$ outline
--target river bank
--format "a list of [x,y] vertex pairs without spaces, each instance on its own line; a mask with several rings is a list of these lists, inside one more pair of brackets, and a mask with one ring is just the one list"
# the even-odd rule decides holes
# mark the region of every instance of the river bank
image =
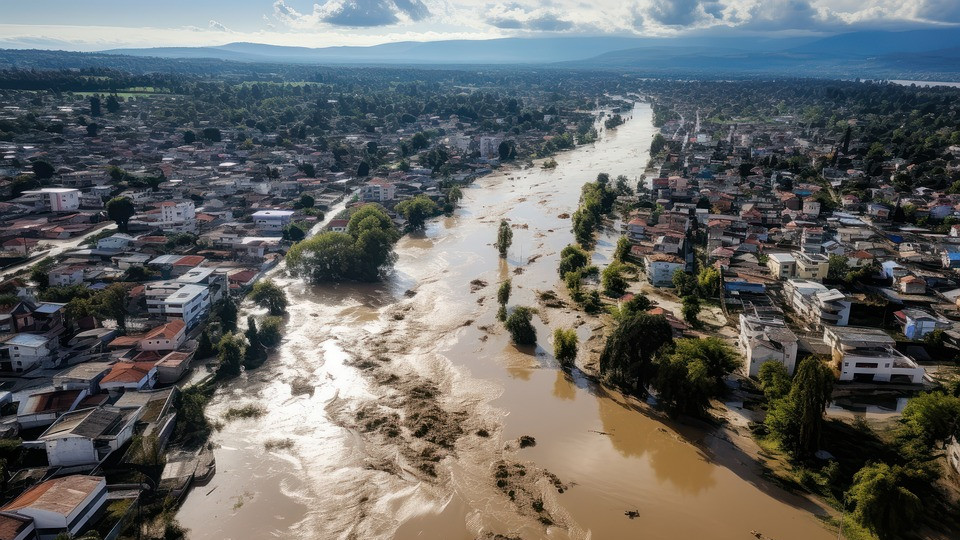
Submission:
[[[233,407],[253,402],[267,409],[262,417],[233,421],[213,436],[219,471],[205,491],[191,493],[177,516],[194,538],[301,537],[479,538],[497,534],[522,537],[601,538],[628,536],[742,538],[752,530],[780,539],[828,538],[808,502],[767,484],[752,471],[748,457],[700,428],[663,423],[646,405],[595,384],[580,371],[563,372],[548,352],[552,328],[578,325],[582,357],[589,352],[591,323],[568,308],[545,309],[536,321],[540,347],[516,349],[496,319],[495,285],[509,276],[515,285],[511,305],[538,305],[538,291],[562,289],[556,270],[560,250],[573,240],[567,215],[576,207],[581,185],[602,171],[632,177],[646,169],[653,130],[649,106],[639,105],[616,131],[603,131],[600,142],[557,156],[558,168],[498,172],[465,189],[461,210],[432,222],[424,233],[405,237],[397,245],[398,260],[393,275],[382,284],[310,286],[278,276],[291,301],[284,344],[261,369],[246,374],[217,392],[208,409],[214,417]],[[500,218],[513,224],[514,241],[507,260],[500,260],[492,244]],[[612,230],[600,235],[594,264],[605,265],[616,238]],[[519,437],[535,437],[536,445],[520,448]],[[636,520],[623,514],[637,510]]]

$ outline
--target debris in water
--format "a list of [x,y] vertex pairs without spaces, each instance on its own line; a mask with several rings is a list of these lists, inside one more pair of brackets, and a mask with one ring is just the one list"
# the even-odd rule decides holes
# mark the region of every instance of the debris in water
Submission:
[[416,291],[412,290],[413,289],[409,289],[404,292],[404,295],[409,298],[414,296],[417,294]]
[[563,219],[565,220],[570,218],[570,214],[568,213],[563,213],[559,215],[558,214],[558,219]]
[[484,288],[488,285],[485,281],[479,279],[475,279],[470,282],[471,288],[471,292],[475,292]]
[[534,437],[527,435],[523,435],[518,439],[519,447],[524,448],[531,447],[536,445],[536,441]]
[[476,435],[480,437],[485,437],[483,438],[489,437],[489,433],[487,429],[481,428],[476,431]]
[[629,510],[624,512],[624,513],[628,518],[633,519],[639,517],[639,511],[637,510]]

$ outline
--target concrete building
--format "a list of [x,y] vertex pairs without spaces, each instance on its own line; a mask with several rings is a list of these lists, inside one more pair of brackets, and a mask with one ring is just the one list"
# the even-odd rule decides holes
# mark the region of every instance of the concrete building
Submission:
[[41,200],[48,210],[54,212],[71,212],[79,210],[80,206],[80,192],[78,189],[68,188],[50,187],[37,190],[24,191],[23,195],[33,196]]
[[285,226],[291,223],[294,212],[286,210],[262,210],[254,213],[251,216],[258,231],[265,233],[280,234]]
[[140,341],[139,349],[147,351],[172,351],[182,346],[186,339],[186,323],[181,319],[175,319],[175,320],[155,328],[148,332]]
[[802,230],[801,239],[801,251],[806,254],[818,254],[822,253],[822,248],[825,238],[825,234],[822,228],[816,227],[807,227]]
[[805,319],[816,327],[831,325],[844,326],[848,324],[851,306],[851,302],[847,300],[845,295],[836,289],[829,289],[820,283],[808,280],[791,279],[786,281],[784,288],[784,292],[794,309]]
[[101,477],[73,475],[48,480],[32,487],[1,509],[5,512],[12,513],[33,519],[39,540],[51,540],[61,533],[66,532],[73,536],[83,532],[100,514],[107,500],[106,480]]
[[903,327],[903,334],[910,339],[920,339],[937,329],[946,329],[950,327],[950,321],[936,315],[920,309],[912,308],[907,308],[894,313],[894,315]]
[[740,314],[740,332],[738,344],[745,357],[743,368],[744,373],[749,376],[757,376],[760,368],[764,363],[772,361],[778,362],[784,365],[790,374],[794,373],[798,348],[798,341],[797,337],[786,324],[783,319],[771,313],[762,313],[753,309],[752,312]]
[[49,337],[36,334],[20,333],[6,339],[0,347],[0,370],[8,372],[22,373],[39,366],[45,361],[51,358],[56,348],[56,342]]
[[796,261],[796,278],[800,279],[820,281],[827,277],[829,266],[829,260],[825,255],[819,254],[810,254],[801,252],[794,253]]
[[99,385],[101,389],[108,390],[114,389],[135,390],[151,389],[155,386],[157,379],[156,361],[142,362],[124,362],[115,363],[106,375],[100,380]]
[[786,253],[772,253],[768,255],[767,266],[774,278],[782,279],[788,279],[796,277],[797,267],[796,259],[792,254]]
[[488,159],[499,159],[499,146],[503,139],[502,137],[496,136],[481,136],[479,142],[479,149],[481,157]]
[[895,340],[880,329],[856,327],[841,328],[837,327],[824,327],[824,342],[831,347],[833,359],[839,367],[841,381],[871,382],[897,382],[919,384],[923,383],[924,371],[916,362],[894,349]]
[[360,196],[362,201],[367,202],[383,202],[395,199],[396,195],[396,186],[392,183],[380,178],[374,178],[362,186]]
[[77,265],[61,265],[49,270],[48,275],[49,285],[56,287],[66,287],[82,283],[84,278],[84,267]]
[[194,202],[191,200],[183,200],[179,201],[165,201],[160,205],[161,219],[159,226],[166,231],[181,232],[195,232],[197,228],[196,214]]
[[684,261],[679,256],[660,253],[653,253],[645,256],[644,261],[649,282],[656,287],[673,287],[673,276],[676,270],[683,270],[685,267]]

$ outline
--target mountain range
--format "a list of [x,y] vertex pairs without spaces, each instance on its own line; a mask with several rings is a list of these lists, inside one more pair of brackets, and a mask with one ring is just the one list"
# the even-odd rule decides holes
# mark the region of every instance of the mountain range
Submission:
[[[960,80],[960,27],[903,31],[861,31],[822,37],[681,36],[668,38],[603,36],[584,36],[390,43],[366,47],[344,46],[317,48],[282,46],[241,42],[209,47],[168,47],[108,50],[97,53],[63,53],[87,55],[86,61],[108,61],[112,57],[147,57],[180,61],[221,61],[266,64],[330,65],[336,64],[417,65],[534,65],[562,69],[601,69],[629,71],[661,76],[810,76],[814,77]],[[8,65],[24,65],[25,51],[17,51],[16,60]]]

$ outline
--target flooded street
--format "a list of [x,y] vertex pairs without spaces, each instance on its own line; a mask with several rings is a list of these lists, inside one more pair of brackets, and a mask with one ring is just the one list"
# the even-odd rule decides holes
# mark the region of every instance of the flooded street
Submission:
[[[640,103],[615,132],[601,134],[600,142],[557,156],[557,169],[512,170],[485,177],[466,189],[457,215],[432,221],[424,234],[406,236],[396,245],[399,258],[389,281],[372,285],[309,286],[282,278],[291,303],[282,348],[264,365],[219,390],[207,411],[212,420],[220,419],[228,408],[256,403],[267,409],[262,417],[230,421],[213,435],[218,470],[209,484],[193,489],[177,515],[193,539],[300,538],[494,538],[493,534],[523,538],[753,538],[752,531],[777,540],[824,540],[834,537],[816,519],[816,506],[764,482],[740,450],[703,429],[665,424],[643,404],[597,386],[576,369],[570,375],[556,368],[550,337],[554,328],[578,326],[581,359],[601,343],[588,339],[598,319],[581,320],[573,309],[540,309],[537,349],[517,350],[495,318],[497,283],[509,277],[514,281],[510,305],[538,306],[538,291],[560,291],[562,284],[556,271],[560,250],[574,240],[567,215],[576,209],[582,184],[602,172],[627,175],[634,185],[646,166],[653,129],[650,106]],[[500,260],[493,244],[501,218],[514,225],[514,241],[507,261]],[[606,266],[619,233],[604,231],[592,262]],[[515,441],[524,434],[536,438],[536,446],[520,449]]]

